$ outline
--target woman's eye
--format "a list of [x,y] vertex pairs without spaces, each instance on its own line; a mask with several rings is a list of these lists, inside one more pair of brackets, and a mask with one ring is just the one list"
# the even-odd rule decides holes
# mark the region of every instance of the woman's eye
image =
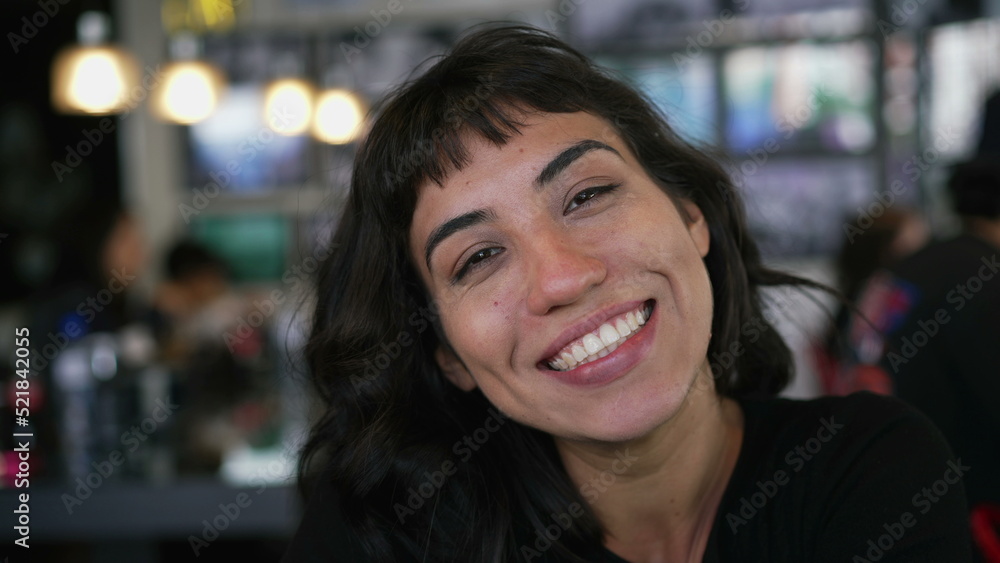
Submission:
[[470,271],[481,265],[494,256],[502,253],[503,249],[499,247],[490,247],[479,250],[470,256],[453,279],[453,282],[458,282]]
[[578,192],[572,199],[566,209],[567,213],[575,209],[586,205],[592,200],[600,196],[610,192],[620,187],[620,184],[614,184],[612,185],[590,187]]

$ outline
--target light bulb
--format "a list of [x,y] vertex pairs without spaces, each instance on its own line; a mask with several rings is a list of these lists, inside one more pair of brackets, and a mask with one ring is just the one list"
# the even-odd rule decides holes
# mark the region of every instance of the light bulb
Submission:
[[130,91],[137,82],[136,64],[130,56],[116,48],[104,47],[72,47],[63,51],[57,55],[52,68],[52,102],[58,110],[68,113],[79,113],[99,115],[122,112],[128,108]]
[[357,139],[361,132],[364,118],[364,108],[360,99],[354,94],[346,90],[338,89],[331,89],[320,94],[317,103],[316,112],[313,124],[313,135],[321,141],[332,144],[344,144],[349,143]]
[[288,136],[299,135],[308,129],[313,110],[313,98],[314,94],[312,86],[305,81],[290,79],[283,79],[270,84],[265,94],[265,122],[277,133]]
[[170,63],[163,71],[163,83],[154,91],[152,106],[154,113],[163,120],[183,124],[191,124],[201,121],[210,115],[218,103],[225,80],[221,73],[214,67],[203,62],[189,61]]

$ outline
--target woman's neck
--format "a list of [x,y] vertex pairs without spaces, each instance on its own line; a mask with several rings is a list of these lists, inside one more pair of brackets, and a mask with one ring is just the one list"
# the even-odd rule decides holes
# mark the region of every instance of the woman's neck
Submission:
[[738,458],[743,434],[743,413],[735,401],[721,398],[716,394],[706,365],[700,372],[701,385],[694,385],[677,411],[668,421],[640,439],[615,444],[570,442],[557,439],[556,444],[569,475],[602,523],[607,547],[622,557],[635,563],[652,563],[660,561],[701,561],[718,507]]

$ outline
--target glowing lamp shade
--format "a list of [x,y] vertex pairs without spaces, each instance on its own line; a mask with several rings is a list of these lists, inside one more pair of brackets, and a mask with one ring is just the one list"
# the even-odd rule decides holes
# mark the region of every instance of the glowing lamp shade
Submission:
[[284,79],[271,83],[268,87],[265,94],[265,122],[278,134],[290,136],[303,134],[308,128],[312,116],[314,91],[311,85],[305,81],[290,79]]
[[[119,113],[129,109],[132,102],[133,88],[138,86],[138,66],[132,57],[120,50],[112,47],[77,46],[63,50],[57,55],[52,68],[52,103],[57,110],[64,113],[99,115]],[[146,97],[142,91],[137,98],[136,103]]]
[[365,110],[361,100],[351,92],[339,89],[332,89],[325,91],[319,96],[312,130],[314,137],[321,141],[332,144],[346,144],[355,141],[361,133]]
[[165,121],[182,124],[192,124],[201,121],[209,116],[216,107],[225,84],[224,76],[214,67],[205,63],[193,61],[183,61],[169,64],[163,71],[163,83],[153,91],[152,108],[155,115]]

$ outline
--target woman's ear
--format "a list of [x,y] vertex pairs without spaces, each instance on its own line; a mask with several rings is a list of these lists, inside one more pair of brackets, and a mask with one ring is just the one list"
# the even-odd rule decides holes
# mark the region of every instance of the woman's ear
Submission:
[[682,203],[688,219],[688,228],[691,237],[702,258],[706,256],[710,247],[710,230],[706,219],[703,213],[695,203],[690,201],[683,201]]
[[440,345],[435,352],[435,359],[445,377],[453,384],[464,391],[470,391],[476,388],[477,384],[471,374],[460,359],[455,355],[451,348],[445,345]]

